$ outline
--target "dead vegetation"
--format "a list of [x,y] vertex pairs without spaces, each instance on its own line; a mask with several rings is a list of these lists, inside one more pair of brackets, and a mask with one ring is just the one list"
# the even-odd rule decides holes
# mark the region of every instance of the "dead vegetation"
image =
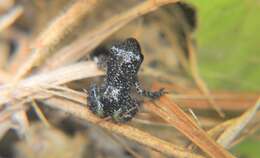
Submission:
[[[228,150],[249,135],[253,135],[259,127],[259,113],[257,114],[260,104],[257,94],[225,91],[221,92],[211,92],[201,78],[198,71],[193,32],[196,28],[196,15],[187,16],[183,9],[187,5],[176,0],[119,1],[112,0],[106,1],[89,0],[61,1],[34,1],[33,2],[6,0],[0,7],[1,16],[0,21],[1,40],[0,45],[0,113],[0,154],[15,157],[75,157],[121,157],[129,155],[133,157],[165,157],[169,156],[180,157],[236,157]],[[91,113],[86,106],[86,94],[83,89],[89,86],[94,79],[101,77],[104,73],[96,67],[94,62],[87,60],[89,53],[102,44],[127,37],[136,37],[140,42],[145,56],[145,60],[139,75],[145,85],[157,89],[164,86],[170,93],[156,101],[145,100],[143,108],[137,118],[127,124],[115,124],[107,120],[102,120]],[[102,126],[104,133],[96,137],[91,136]],[[18,137],[10,136],[11,128]],[[6,150],[2,146],[14,146]],[[117,142],[109,148],[111,141]]]

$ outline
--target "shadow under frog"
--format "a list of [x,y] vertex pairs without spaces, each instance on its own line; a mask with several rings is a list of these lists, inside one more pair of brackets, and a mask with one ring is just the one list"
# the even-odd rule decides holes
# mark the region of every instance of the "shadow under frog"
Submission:
[[135,116],[138,111],[140,104],[135,98],[131,97],[131,88],[134,87],[136,88],[138,94],[144,96],[155,99],[161,96],[165,93],[163,89],[153,92],[142,89],[138,80],[137,74],[142,63],[144,58],[139,44],[137,40],[133,38],[129,38],[125,40],[114,44],[109,48],[108,55],[104,61],[104,56],[102,65],[105,61],[106,69],[106,76],[103,82],[100,87],[96,85],[92,85],[88,91],[88,96],[87,98],[89,107],[92,112],[102,118],[111,117],[113,121],[122,123],[131,120]]

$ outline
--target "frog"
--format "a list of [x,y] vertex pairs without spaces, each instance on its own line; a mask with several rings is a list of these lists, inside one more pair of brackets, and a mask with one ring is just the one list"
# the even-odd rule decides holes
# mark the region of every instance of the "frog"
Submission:
[[102,68],[106,70],[106,74],[103,83],[99,86],[93,83],[87,91],[88,94],[87,99],[89,109],[95,114],[101,118],[105,118],[110,117],[114,122],[119,123],[124,123],[129,121],[136,115],[140,108],[141,104],[137,99],[132,96],[132,90],[134,87],[139,95],[152,99],[156,99],[160,97],[166,93],[163,87],[157,91],[149,91],[142,88],[138,78],[138,74],[141,65],[144,59],[139,42],[134,38],[128,38],[122,41],[118,41],[110,46],[108,53],[106,58],[102,57],[103,61],[102,65],[107,65]]

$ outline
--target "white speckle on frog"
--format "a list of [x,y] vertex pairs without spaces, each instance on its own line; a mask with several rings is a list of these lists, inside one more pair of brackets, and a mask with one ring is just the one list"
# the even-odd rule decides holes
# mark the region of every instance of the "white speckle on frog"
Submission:
[[134,59],[138,61],[140,60],[140,56],[135,54],[135,53],[131,51],[127,51],[123,49],[118,48],[114,46],[110,49],[114,51],[116,55],[123,57],[124,64],[125,63],[132,63],[133,58]]
[[104,91],[104,96],[107,98],[112,98],[116,100],[117,102],[118,100],[118,98],[120,90],[117,88],[112,86],[108,86],[106,89],[105,93]]

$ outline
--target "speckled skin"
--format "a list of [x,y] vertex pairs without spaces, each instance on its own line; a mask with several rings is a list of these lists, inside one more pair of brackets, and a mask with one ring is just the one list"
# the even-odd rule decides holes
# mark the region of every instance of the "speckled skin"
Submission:
[[113,121],[122,123],[131,120],[135,116],[138,111],[140,104],[137,100],[131,97],[130,92],[132,87],[135,87],[137,91],[140,95],[149,97],[154,99],[159,97],[165,93],[162,88],[160,91],[154,92],[146,91],[141,88],[137,78],[137,74],[142,63],[143,57],[138,41],[133,38],[129,38],[121,42],[117,42],[109,49],[109,53],[106,66],[106,70],[107,74],[103,83],[99,88],[97,85],[92,85],[88,91],[88,104],[91,111],[102,118],[107,117],[111,117]]

